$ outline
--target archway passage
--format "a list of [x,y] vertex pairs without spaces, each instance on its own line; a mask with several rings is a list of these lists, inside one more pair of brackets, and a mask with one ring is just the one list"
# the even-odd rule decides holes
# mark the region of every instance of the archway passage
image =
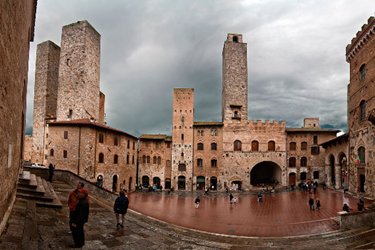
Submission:
[[264,184],[265,185],[272,185],[276,184],[281,183],[281,169],[276,163],[268,161],[263,162],[259,163],[252,168],[250,175],[250,181],[251,185],[255,186]]

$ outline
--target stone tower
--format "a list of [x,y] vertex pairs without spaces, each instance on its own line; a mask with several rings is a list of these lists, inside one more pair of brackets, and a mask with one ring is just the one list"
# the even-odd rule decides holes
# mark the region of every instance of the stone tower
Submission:
[[222,54],[223,59],[222,64],[222,115],[223,122],[232,120],[233,119],[247,121],[248,92],[247,60],[247,44],[243,42],[241,34],[228,34],[224,46]]
[[193,134],[194,112],[194,89],[188,88],[175,88],[173,95],[172,136],[172,169],[171,180],[173,188],[180,190],[192,190],[193,164]]
[[58,102],[57,107],[57,120],[78,119],[88,118],[89,119],[99,120],[100,94],[100,34],[86,21],[81,21],[64,26],[62,30],[59,76]]
[[35,75],[34,98],[33,121],[33,127],[32,162],[43,163],[44,159],[44,140],[46,119],[52,118],[56,117],[57,98],[58,86],[59,63],[60,55],[60,47],[52,42],[50,40],[42,43],[38,44],[37,48],[36,69]]
[[348,118],[349,140],[349,169],[349,189],[353,192],[365,192],[365,195],[375,197],[375,155],[375,146],[375,87],[374,83],[375,79],[375,17],[369,17],[367,24],[363,25],[361,29],[351,41],[351,42],[346,48],[346,59],[350,66],[350,82],[348,86]]

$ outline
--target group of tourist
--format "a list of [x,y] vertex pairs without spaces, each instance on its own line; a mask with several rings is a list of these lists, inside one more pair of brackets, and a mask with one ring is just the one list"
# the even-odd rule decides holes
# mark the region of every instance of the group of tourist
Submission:
[[320,210],[321,204],[319,199],[315,199],[315,202],[314,199],[310,196],[308,203],[310,208],[310,211],[314,211],[316,208],[316,210]]
[[[70,192],[68,199],[69,215],[69,226],[72,233],[74,244],[72,247],[76,248],[80,248],[84,246],[85,242],[84,228],[84,224],[88,222],[89,212],[89,195],[88,191],[84,186],[84,182],[79,182],[77,186],[74,190]],[[113,209],[116,217],[116,228],[124,228],[124,218],[127,212],[129,201],[125,191],[121,190],[119,194],[114,203]]]

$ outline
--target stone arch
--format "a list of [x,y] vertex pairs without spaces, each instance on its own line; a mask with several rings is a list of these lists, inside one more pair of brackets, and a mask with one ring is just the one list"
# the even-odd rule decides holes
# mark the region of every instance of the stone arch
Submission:
[[118,176],[117,175],[113,175],[112,180],[112,190],[113,192],[117,192],[118,178]]
[[254,186],[265,184],[266,185],[271,185],[279,183],[282,183],[281,176],[282,178],[282,172],[281,167],[277,164],[271,161],[264,161],[257,164],[251,169],[250,176],[250,184]]
[[149,177],[147,175],[143,175],[145,176],[142,176],[142,186],[144,187],[148,187],[149,185]]
[[197,176],[197,190],[204,190],[205,188],[205,177],[203,176]]
[[186,188],[186,177],[181,175],[182,176],[178,176],[178,180],[177,187],[178,185],[178,190],[185,190]]
[[105,176],[101,173],[99,173],[96,178],[96,185],[100,187],[103,187],[104,177]]

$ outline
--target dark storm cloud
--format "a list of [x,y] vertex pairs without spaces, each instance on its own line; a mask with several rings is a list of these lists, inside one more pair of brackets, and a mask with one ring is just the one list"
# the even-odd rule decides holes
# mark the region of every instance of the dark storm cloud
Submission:
[[346,87],[349,77],[348,66],[345,60],[345,47],[354,35],[373,13],[375,4],[371,1],[361,1],[361,7],[349,0],[335,1],[280,1],[60,1],[38,1],[35,41],[31,48],[27,124],[29,128],[32,124],[32,105],[36,44],[49,39],[59,44],[62,26],[80,20],[87,20],[101,33],[101,88],[106,96],[106,118],[109,125],[136,135],[143,133],[171,133],[172,95],[174,87],[195,88],[195,121],[221,121],[221,53],[226,34],[231,32],[242,33],[248,45],[249,91],[249,119],[287,120],[288,126],[300,127],[304,117],[320,117],[322,124],[343,129],[346,122]]

